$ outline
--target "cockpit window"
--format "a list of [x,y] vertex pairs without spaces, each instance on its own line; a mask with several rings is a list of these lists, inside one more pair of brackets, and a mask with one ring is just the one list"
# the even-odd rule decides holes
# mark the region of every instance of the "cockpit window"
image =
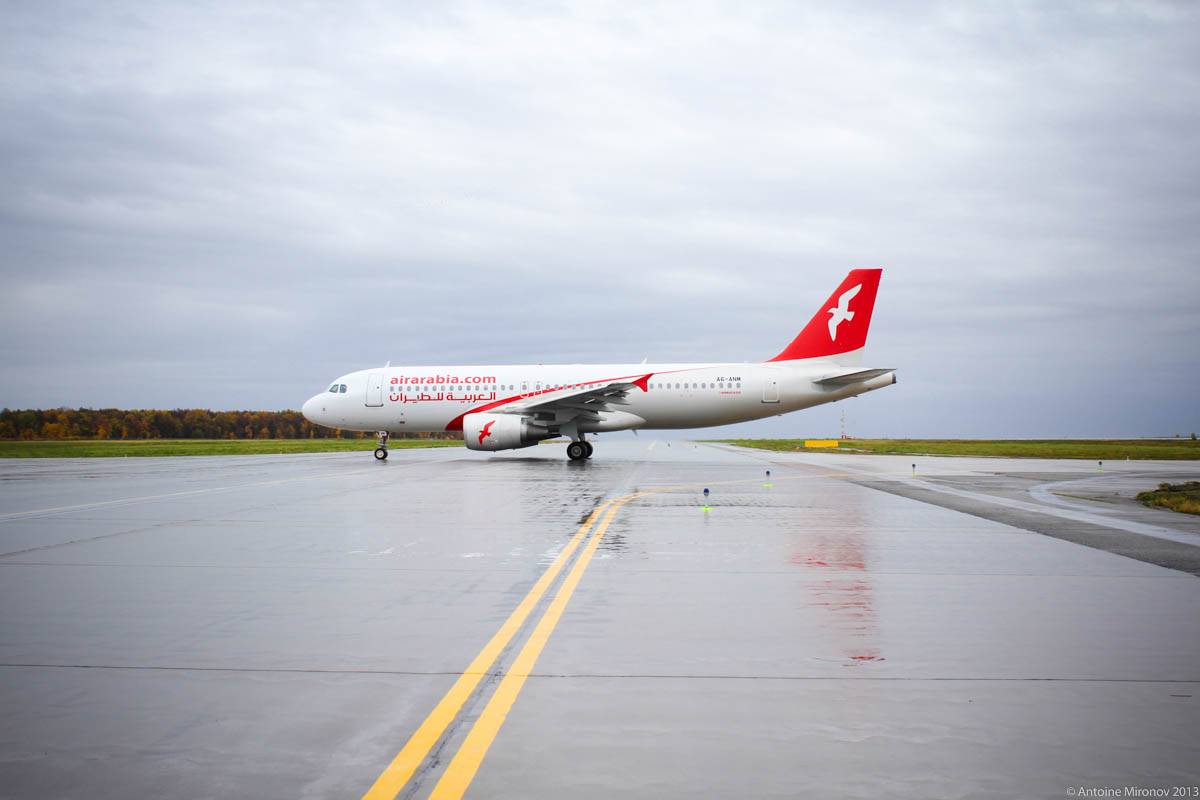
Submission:
[[341,384],[339,388],[340,393],[346,393],[347,391],[347,387],[345,384]]
[[330,387],[328,391],[331,393],[337,393],[338,391],[338,386],[339,385],[335,384]]

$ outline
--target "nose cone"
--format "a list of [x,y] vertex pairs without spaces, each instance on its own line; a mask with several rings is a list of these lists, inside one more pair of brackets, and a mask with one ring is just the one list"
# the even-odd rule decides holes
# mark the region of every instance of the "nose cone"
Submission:
[[301,411],[302,415],[309,421],[315,424],[320,424],[320,420],[318,416],[321,410],[320,403],[321,399],[320,394],[311,398],[303,404]]

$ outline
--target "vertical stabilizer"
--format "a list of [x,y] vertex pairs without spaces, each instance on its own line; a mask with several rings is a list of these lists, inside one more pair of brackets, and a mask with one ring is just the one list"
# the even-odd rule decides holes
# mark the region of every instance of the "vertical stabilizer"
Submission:
[[824,304],[818,310],[805,327],[783,351],[768,361],[773,362],[817,358],[839,359],[862,349],[865,345],[882,269],[853,269]]

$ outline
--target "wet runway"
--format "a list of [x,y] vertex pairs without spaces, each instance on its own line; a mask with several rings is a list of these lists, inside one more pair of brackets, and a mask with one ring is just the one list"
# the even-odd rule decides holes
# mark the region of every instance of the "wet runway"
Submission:
[[1200,524],[1193,518],[1140,507],[1131,496],[1164,480],[1198,479],[1196,462],[1093,462],[780,454],[701,444],[601,436],[592,463],[568,464],[559,445],[491,455],[455,449],[398,450],[382,465],[365,453],[235,458],[37,460],[0,462],[0,797],[474,797],[1068,797],[1070,787],[1167,787],[1200,785]]

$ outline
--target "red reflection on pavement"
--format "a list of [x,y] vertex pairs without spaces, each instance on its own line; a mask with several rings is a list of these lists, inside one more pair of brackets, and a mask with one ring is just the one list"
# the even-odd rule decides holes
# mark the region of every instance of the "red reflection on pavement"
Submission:
[[812,545],[811,552],[795,552],[790,559],[793,564],[826,573],[826,577],[812,586],[810,605],[828,610],[833,630],[841,640],[843,654],[848,667],[885,660],[877,645],[878,633],[872,585],[866,573],[866,544],[862,534],[852,532],[835,536],[818,536]]

